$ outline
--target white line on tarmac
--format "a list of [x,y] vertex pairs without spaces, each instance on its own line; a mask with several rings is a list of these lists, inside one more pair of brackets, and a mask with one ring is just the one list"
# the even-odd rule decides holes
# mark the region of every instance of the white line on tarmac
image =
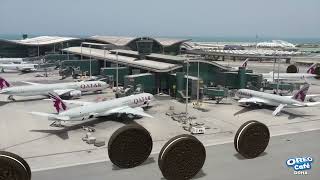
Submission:
[[[110,160],[108,159],[106,160],[98,160],[82,163],[76,163],[65,165],[51,167],[47,168],[43,168],[37,169],[32,170],[32,172],[37,172],[51,170],[57,169],[70,167],[84,165],[94,164],[96,163],[109,162]],[[272,135],[272,137],[285,135],[301,133],[311,131],[320,130],[320,128],[315,128],[311,129],[298,131],[292,131],[288,132],[278,133],[274,135]],[[227,140],[227,141],[211,143],[205,144],[205,148],[206,147],[231,143],[234,141],[232,140]],[[157,154],[160,153],[160,149],[159,151],[152,152],[151,155]]]

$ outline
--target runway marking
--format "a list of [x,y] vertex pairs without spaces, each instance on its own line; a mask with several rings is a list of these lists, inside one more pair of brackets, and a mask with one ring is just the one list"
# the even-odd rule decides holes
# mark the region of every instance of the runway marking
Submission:
[[[32,170],[32,172],[37,172],[51,170],[57,169],[70,167],[84,165],[88,165],[98,163],[107,162],[111,161],[108,159],[104,159],[106,160],[99,160],[91,161],[83,163],[76,163],[65,165],[57,166],[46,168],[41,168]],[[285,132],[281,133],[277,133],[271,136],[272,137],[280,136],[284,135],[295,134],[312,131],[320,130],[320,126],[319,128],[314,128],[306,130],[297,131]],[[233,143],[233,138],[229,140],[225,140],[222,142],[217,142],[204,144],[205,147],[208,147],[213,146],[226,144],[231,143]],[[160,153],[160,149],[159,151],[155,151],[151,153],[151,155],[158,154]]]

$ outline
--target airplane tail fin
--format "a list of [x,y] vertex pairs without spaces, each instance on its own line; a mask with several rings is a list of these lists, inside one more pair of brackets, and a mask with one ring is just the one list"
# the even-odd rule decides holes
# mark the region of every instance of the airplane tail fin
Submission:
[[311,84],[305,84],[299,91],[294,94],[294,96],[292,96],[292,99],[299,100],[297,101],[303,102],[304,102],[304,101],[306,97],[306,95],[309,89],[310,85]]
[[241,67],[246,68],[247,66],[247,64],[249,60],[249,58],[248,58],[242,63]]
[[4,78],[0,77],[0,90],[4,89],[11,86],[10,83],[7,82]]
[[308,68],[307,73],[310,74],[315,74],[316,65],[318,64],[315,63],[313,64]]
[[66,110],[67,110],[67,106],[63,100],[55,93],[51,93],[49,92],[48,94],[50,98],[53,102],[53,106],[54,106],[57,112],[58,113],[62,112]]

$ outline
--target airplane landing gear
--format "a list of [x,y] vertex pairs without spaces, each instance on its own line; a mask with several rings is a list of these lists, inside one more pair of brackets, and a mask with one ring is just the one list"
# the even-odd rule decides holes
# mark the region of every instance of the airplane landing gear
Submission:
[[14,97],[12,96],[14,95],[9,95],[8,98],[8,100],[12,101],[16,101]]
[[49,125],[52,127],[64,127],[61,123],[61,121],[55,121],[51,124]]

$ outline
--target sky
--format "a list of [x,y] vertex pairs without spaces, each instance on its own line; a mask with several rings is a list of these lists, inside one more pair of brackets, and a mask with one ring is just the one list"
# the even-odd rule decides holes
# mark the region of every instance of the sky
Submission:
[[25,33],[30,34],[53,35],[111,35],[134,36],[191,36],[202,37],[206,36],[211,37],[254,37],[257,35],[260,37],[273,37],[320,38],[320,0],[231,0],[227,1],[221,0],[117,0],[0,0],[0,34],[21,34]]

